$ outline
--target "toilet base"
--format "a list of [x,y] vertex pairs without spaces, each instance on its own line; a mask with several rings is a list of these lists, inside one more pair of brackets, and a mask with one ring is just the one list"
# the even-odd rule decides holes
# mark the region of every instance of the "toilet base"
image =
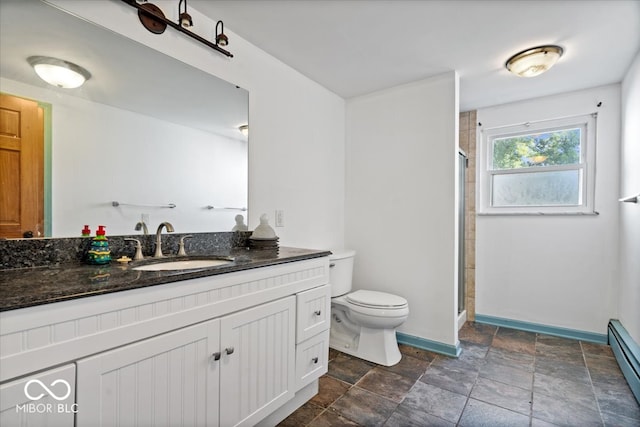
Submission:
[[329,346],[334,349],[353,356],[381,365],[388,366],[392,366],[396,364],[401,360],[402,356],[399,350],[396,337],[395,329],[373,329],[361,326],[358,334],[349,334],[342,331],[334,331],[339,328],[331,328],[330,341]]

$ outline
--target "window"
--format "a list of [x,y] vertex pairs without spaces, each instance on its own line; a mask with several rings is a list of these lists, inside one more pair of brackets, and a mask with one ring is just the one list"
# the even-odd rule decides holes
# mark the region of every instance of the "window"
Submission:
[[483,130],[480,154],[480,214],[578,214],[593,213],[593,203],[595,176],[595,126],[596,114],[585,116]]

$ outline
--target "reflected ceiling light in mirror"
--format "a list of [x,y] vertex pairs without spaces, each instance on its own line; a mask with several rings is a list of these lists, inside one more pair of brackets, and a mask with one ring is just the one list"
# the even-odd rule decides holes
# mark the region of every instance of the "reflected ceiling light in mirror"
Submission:
[[248,136],[249,132],[249,126],[245,124],[238,127],[238,129],[244,136]]
[[528,49],[515,54],[506,61],[505,66],[511,73],[521,77],[533,77],[542,74],[551,68],[559,59],[563,54],[563,48],[556,45],[545,45]]
[[43,56],[31,56],[26,60],[32,66],[39,77],[46,82],[57,87],[71,89],[81,87],[91,76],[90,72],[78,65],[67,61],[56,58]]
[[[187,0],[180,0],[178,10],[179,15],[179,19],[178,21],[180,25],[184,28],[192,27],[193,26],[193,22],[192,18],[189,13],[188,15],[187,8]],[[182,6],[184,2],[184,11],[182,10]]]

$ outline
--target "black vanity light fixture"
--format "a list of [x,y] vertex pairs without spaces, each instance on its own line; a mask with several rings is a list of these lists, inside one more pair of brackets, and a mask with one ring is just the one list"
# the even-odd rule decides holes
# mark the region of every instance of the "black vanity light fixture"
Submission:
[[[174,22],[166,18],[160,8],[153,4],[145,1],[139,4],[137,0],[120,0],[123,2],[137,9],[140,21],[146,29],[155,34],[162,34],[165,30],[167,25],[186,35],[200,42],[226,56],[231,58],[234,55],[220,46],[228,46],[228,39],[223,30],[223,24],[221,20],[216,25],[216,38],[214,43],[194,33],[187,29],[193,25],[193,21],[187,10],[187,0],[180,0],[178,6],[179,17],[178,22]],[[182,7],[184,2],[184,11]],[[220,33],[217,32],[220,27]]]
[[[187,8],[187,0],[180,0],[179,3],[178,7],[179,19],[178,21],[180,25],[184,28],[188,28],[193,26],[193,22],[192,18],[189,13],[188,15]],[[184,3],[184,11],[182,10],[182,6]]]
[[511,73],[521,77],[533,77],[542,74],[551,68],[560,58],[563,54],[563,48],[556,45],[545,45],[524,50],[512,56],[506,61],[505,66]]

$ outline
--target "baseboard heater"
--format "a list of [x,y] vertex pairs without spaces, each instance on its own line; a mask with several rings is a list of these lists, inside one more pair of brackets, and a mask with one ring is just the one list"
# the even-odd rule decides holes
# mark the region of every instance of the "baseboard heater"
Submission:
[[640,403],[640,347],[633,340],[626,330],[618,320],[613,319],[609,322],[608,329],[608,337],[609,343],[623,374],[633,393],[637,401]]

